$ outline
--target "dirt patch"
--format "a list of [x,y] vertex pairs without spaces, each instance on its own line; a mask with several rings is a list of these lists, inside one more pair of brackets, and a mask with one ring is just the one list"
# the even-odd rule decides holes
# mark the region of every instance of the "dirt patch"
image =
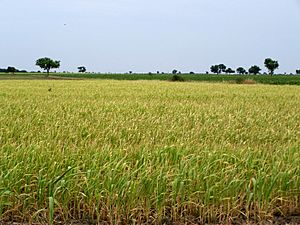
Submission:
[[40,78],[42,79],[49,80],[85,80],[83,78],[79,78],[67,77],[52,76],[47,77]]

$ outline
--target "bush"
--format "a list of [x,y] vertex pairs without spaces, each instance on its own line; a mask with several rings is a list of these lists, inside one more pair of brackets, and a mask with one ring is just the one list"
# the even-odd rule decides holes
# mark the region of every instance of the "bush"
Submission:
[[235,83],[238,84],[243,84],[245,80],[244,78],[240,77],[239,77],[235,79]]
[[170,80],[170,81],[177,82],[184,82],[184,78],[178,75],[173,75]]

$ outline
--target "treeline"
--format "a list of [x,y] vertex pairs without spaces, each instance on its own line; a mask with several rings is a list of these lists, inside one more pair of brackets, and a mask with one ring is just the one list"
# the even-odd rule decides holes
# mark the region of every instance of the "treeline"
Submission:
[[25,70],[21,70],[14,68],[16,67],[8,66],[6,69],[0,68],[0,73],[12,73],[12,74],[20,72],[18,73],[27,73],[27,71]]
[[[212,65],[210,68],[210,72],[216,74],[223,74],[221,73],[230,74],[239,74],[243,75],[252,74],[256,75],[260,73],[262,69],[258,66],[254,65],[247,69],[243,67],[239,67],[235,70],[229,67],[228,67],[224,64],[218,64],[216,65]],[[51,69],[55,69],[60,67],[60,61],[54,60],[47,57],[43,57],[45,58],[40,58],[37,60],[35,65],[46,71],[46,76],[49,76],[49,73]],[[275,71],[279,68],[279,62],[270,58],[266,58],[264,61],[264,65],[268,71],[270,75],[273,75]],[[11,73],[13,74],[19,72],[23,73],[27,73],[27,71],[25,70],[19,70],[14,67],[10,66],[6,68],[8,69],[1,69],[0,67],[0,73]],[[84,66],[80,66],[78,67],[77,68],[79,73],[86,73],[87,71],[86,67]],[[181,74],[181,72],[175,69],[172,71],[172,75]],[[296,72],[297,75],[300,75],[300,69],[297,69]],[[160,74],[164,74],[164,72],[160,72],[158,71],[155,73]],[[129,70],[129,74],[134,74],[134,72]],[[195,72],[191,71],[190,74],[195,74]],[[205,74],[209,74],[208,70]],[[154,73],[150,72],[149,72],[150,75]]]

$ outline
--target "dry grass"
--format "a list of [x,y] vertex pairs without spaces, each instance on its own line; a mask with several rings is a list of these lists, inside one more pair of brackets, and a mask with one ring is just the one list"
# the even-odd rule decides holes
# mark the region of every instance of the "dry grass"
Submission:
[[242,83],[245,84],[256,84],[256,81],[251,79],[247,79]]

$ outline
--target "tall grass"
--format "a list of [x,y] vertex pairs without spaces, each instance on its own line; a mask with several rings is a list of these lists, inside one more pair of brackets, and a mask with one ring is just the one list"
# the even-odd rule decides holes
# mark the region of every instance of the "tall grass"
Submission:
[[194,222],[203,223],[231,222],[237,219],[257,221],[270,218],[275,214],[287,215],[299,211],[300,191],[300,89],[296,86],[284,86],[180,83],[148,81],[1,81],[0,89],[0,220],[9,220],[38,221],[49,224],[72,219],[89,220],[96,222],[106,221],[111,224],[166,223],[173,221],[184,223]]

